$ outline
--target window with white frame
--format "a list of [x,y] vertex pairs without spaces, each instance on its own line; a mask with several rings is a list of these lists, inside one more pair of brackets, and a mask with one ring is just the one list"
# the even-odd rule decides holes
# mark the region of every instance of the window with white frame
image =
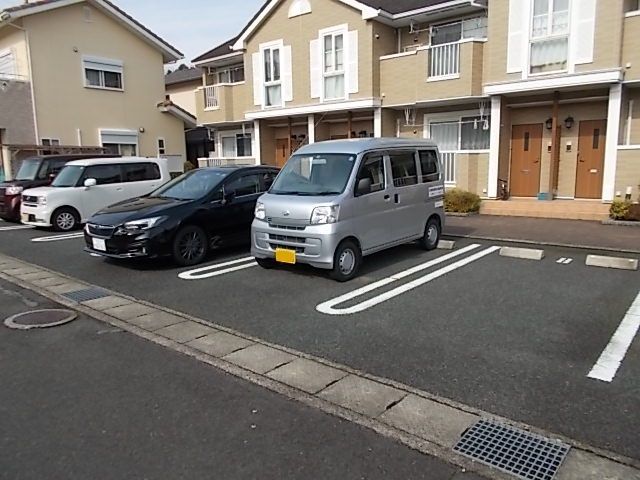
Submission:
[[243,63],[227,67],[215,69],[210,69],[209,73],[212,78],[212,85],[223,84],[231,84],[245,82],[245,72]]
[[270,107],[283,106],[281,71],[281,47],[268,47],[263,50],[264,80],[264,107]]
[[60,145],[60,141],[59,139],[51,138],[42,138],[41,140],[41,144],[44,146],[58,146]]
[[323,77],[324,99],[328,100],[345,99],[345,76],[344,53],[344,32],[327,34],[323,36]]
[[564,71],[567,69],[568,57],[569,35],[570,30],[569,23],[569,0],[534,0],[533,16],[531,24],[530,57],[530,73],[535,74]]
[[464,39],[483,39],[487,38],[487,17],[475,17],[457,22],[433,26],[431,28],[431,45],[435,46],[450,43],[458,42]]
[[238,134],[226,135],[221,135],[221,146],[222,158],[229,158],[252,157],[252,138],[251,133],[236,133]]
[[84,73],[85,87],[114,90],[123,90],[123,61],[107,59],[94,57],[83,57],[83,69]]
[[0,50],[0,79],[7,80],[11,80],[17,78],[16,59],[12,49],[7,49],[5,50]]
[[104,130],[100,132],[101,144],[106,150],[106,154],[126,156],[136,156],[138,151],[138,135],[136,131],[122,130]]
[[157,152],[158,156],[161,156],[166,154],[166,143],[164,138],[158,138],[157,141]]

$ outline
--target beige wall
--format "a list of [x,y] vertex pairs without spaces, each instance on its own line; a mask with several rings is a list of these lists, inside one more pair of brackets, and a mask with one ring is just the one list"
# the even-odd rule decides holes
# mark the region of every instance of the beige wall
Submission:
[[196,114],[199,124],[213,124],[244,121],[249,102],[252,97],[251,88],[247,82],[230,85],[222,85],[216,86],[219,106],[215,109],[205,109],[205,92],[203,88],[199,88],[196,92],[195,98],[196,104]]
[[437,81],[428,81],[429,50],[423,50],[392,58],[380,60],[381,92],[384,96],[383,105],[395,105],[412,104],[417,102],[449,98],[482,95],[482,71],[484,42],[465,42],[460,45],[460,78]]
[[170,100],[193,115],[196,115],[196,90],[201,84],[201,80],[192,82],[174,85],[170,85],[166,87],[166,94],[170,95]]
[[[13,52],[15,57],[17,69],[17,74],[21,77],[20,80],[29,81],[29,68],[27,48],[27,44],[24,32],[9,25],[1,29],[0,30],[0,51],[7,49],[11,49]],[[22,22],[17,22],[18,24]]]
[[[310,66],[309,55],[310,41],[318,38],[319,30],[347,23],[349,31],[357,30],[359,45],[359,93],[350,95],[350,99],[369,98],[373,96],[373,71],[371,67],[373,60],[373,28],[371,22],[364,21],[359,11],[333,0],[311,0],[312,13],[288,19],[288,10],[293,0],[286,0],[280,3],[256,32],[248,39],[245,60],[245,70],[249,83],[253,76],[251,54],[258,52],[260,44],[282,39],[285,45],[292,45],[293,79],[293,102],[286,102],[286,107],[300,106],[318,103],[319,99],[312,99],[310,89]],[[259,110],[258,106],[253,106],[253,94],[250,95],[251,110]]]
[[624,198],[627,188],[632,186],[632,201],[640,201],[640,149],[633,150],[619,150],[618,153],[615,186],[615,193],[620,193],[620,197],[615,198]]
[[[60,138],[62,144],[78,145],[77,129],[81,129],[83,145],[100,145],[99,128],[137,130],[142,126],[146,131],[139,135],[139,154],[154,157],[157,153],[157,137],[165,137],[167,154],[185,154],[185,144],[182,121],[166,113],[160,113],[155,105],[164,99],[165,92],[162,54],[157,50],[96,9],[92,8],[92,22],[84,21],[83,4],[78,4],[24,18],[24,26],[29,30],[39,132],[41,137]],[[124,64],[124,92],[108,91],[85,88],[82,67],[82,55],[102,57],[121,60]]]
[[[628,127],[626,126],[630,125],[629,131],[630,135],[630,139],[629,144],[634,145],[640,145],[640,89],[635,89],[631,90],[627,90],[623,98],[623,103],[622,107],[620,129],[621,127],[620,144],[626,144]],[[629,101],[633,99],[633,108],[631,112],[631,120],[629,124]]]
[[[622,59],[621,64],[624,68],[625,76],[625,80],[636,80],[640,79],[640,52],[639,37],[638,37],[640,30],[640,16],[633,16],[624,19],[624,32],[622,52]],[[630,68],[626,68],[626,64],[630,64]]]
[[490,83],[521,79],[521,74],[506,74],[509,14],[509,0],[499,0],[491,2],[488,14],[488,40],[485,46],[484,55],[484,83]]
[[595,36],[594,43],[594,59],[593,63],[581,65],[576,65],[576,72],[581,72],[620,67],[621,63],[621,57],[624,15],[623,10],[623,0],[597,0]]
[[[607,102],[602,102],[594,103],[560,104],[559,118],[562,125],[565,118],[569,116],[573,117],[575,121],[573,128],[569,130],[562,126],[561,137],[559,169],[557,197],[574,197],[575,189],[579,129],[580,121],[587,120],[598,120],[607,118]],[[547,150],[551,140],[551,131],[544,128],[544,123],[551,115],[551,106],[535,108],[512,108],[510,112],[510,125],[537,124],[543,124],[543,132],[541,160],[540,192],[548,192],[551,153]],[[567,142],[571,142],[571,151],[567,151]],[[509,130],[507,139],[511,140],[511,134]]]

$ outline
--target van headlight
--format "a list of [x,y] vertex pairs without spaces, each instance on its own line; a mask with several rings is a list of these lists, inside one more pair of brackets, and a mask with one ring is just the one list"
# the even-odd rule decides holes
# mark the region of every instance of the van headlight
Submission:
[[20,186],[10,186],[6,188],[5,193],[7,195],[18,195],[23,192],[24,188]]
[[141,231],[147,230],[152,228],[164,221],[168,217],[162,216],[158,217],[147,218],[128,222],[124,223],[124,230],[129,233],[135,233]]
[[338,222],[339,210],[339,205],[331,206],[316,207],[313,211],[311,217],[311,225],[330,224]]
[[261,202],[257,202],[256,205],[254,212],[255,218],[259,220],[264,220],[266,217],[266,210],[264,204]]

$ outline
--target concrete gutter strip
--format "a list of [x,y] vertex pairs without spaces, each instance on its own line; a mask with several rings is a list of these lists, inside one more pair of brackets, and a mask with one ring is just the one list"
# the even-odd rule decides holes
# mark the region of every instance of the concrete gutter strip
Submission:
[[635,271],[638,270],[638,259],[615,257],[608,256],[588,255],[586,259],[586,265],[591,266]]
[[467,429],[481,419],[494,420],[562,441],[573,447],[557,475],[558,480],[621,480],[640,479],[640,461],[622,456],[463,405],[388,379],[378,377],[239,333],[221,326],[114,292],[107,297],[78,304],[60,294],[91,286],[55,272],[0,255],[0,277],[99,320],[218,368],[228,373],[320,410],[366,427],[423,453],[435,456],[459,467],[496,480],[506,480],[514,477],[453,452],[452,448]]

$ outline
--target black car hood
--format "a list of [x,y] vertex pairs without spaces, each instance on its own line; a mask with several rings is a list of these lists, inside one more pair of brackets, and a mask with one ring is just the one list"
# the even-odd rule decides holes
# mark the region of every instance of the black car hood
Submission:
[[8,187],[13,186],[23,187],[23,189],[36,188],[36,187],[45,186],[49,183],[48,181],[38,180],[13,180],[0,183],[0,189],[4,189]]
[[182,200],[166,198],[152,197],[141,197],[124,201],[110,206],[101,210],[95,214],[89,219],[89,223],[114,226],[120,225],[130,221],[161,216],[166,215],[170,215],[172,209],[194,202],[191,200]]

